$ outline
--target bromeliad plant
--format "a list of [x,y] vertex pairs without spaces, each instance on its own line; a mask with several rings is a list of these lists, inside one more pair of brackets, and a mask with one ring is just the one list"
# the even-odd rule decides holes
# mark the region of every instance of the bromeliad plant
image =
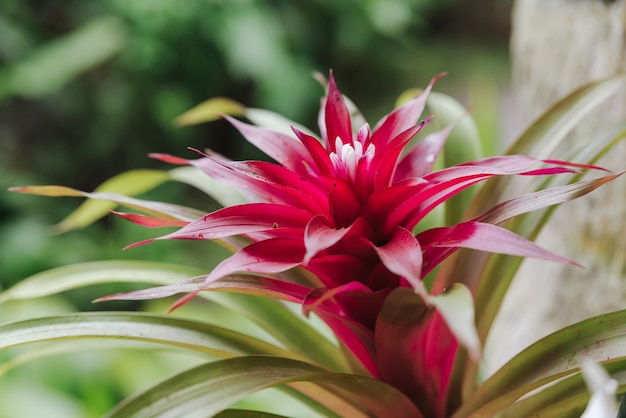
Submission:
[[[482,158],[436,168],[461,149],[477,148],[471,135],[450,148],[444,145],[454,125],[415,139],[433,118],[420,119],[428,102],[434,110],[443,103],[430,93],[433,83],[370,128],[354,105],[339,92],[331,73],[319,117],[320,136],[269,112],[249,109],[227,99],[213,99],[181,116],[180,123],[189,124],[210,120],[220,113],[250,142],[275,161],[232,161],[211,151],[195,151],[201,158],[187,159],[154,153],[153,158],[184,166],[168,171],[135,171],[111,180],[93,194],[58,186],[21,186],[15,191],[54,196],[84,196],[139,210],[144,214],[113,212],[118,216],[147,227],[178,227],[177,231],[129,247],[163,239],[217,240],[234,252],[208,273],[191,268],[158,263],[120,262],[90,263],[46,272],[23,281],[0,296],[0,301],[45,295],[74,287],[107,281],[149,281],[162,286],[108,296],[99,300],[160,298],[183,293],[171,311],[199,296],[212,299],[253,320],[272,336],[268,341],[196,321],[184,320],[172,316],[129,313],[77,314],[5,325],[0,330],[0,347],[76,338],[132,339],[167,345],[223,358],[192,368],[122,402],[109,416],[274,416],[225,408],[259,390],[277,385],[323,416],[473,417],[581,414],[589,398],[579,368],[588,360],[602,362],[610,372],[626,371],[626,352],[620,332],[625,326],[626,311],[590,319],[558,332],[526,349],[490,378],[480,376],[481,349],[521,257],[537,257],[557,262],[574,263],[531,243],[552,212],[546,208],[581,196],[620,176],[592,164],[626,133],[620,128],[566,157],[553,152],[577,119],[614,92],[621,79],[606,80],[580,89],[559,103],[533,125],[504,156]],[[129,197],[158,185],[169,178],[195,184],[225,206],[208,214],[196,209]],[[88,224],[109,208],[90,200],[61,225],[67,229]],[[545,179],[519,196],[506,198],[513,176]],[[283,303],[300,305],[303,316],[319,316],[337,340],[329,339]],[[444,206],[448,223],[426,228],[425,217]],[[469,187],[489,179],[464,209],[457,206]],[[605,174],[581,182],[580,169]],[[244,123],[232,116],[243,116],[255,124]],[[129,195],[113,193],[121,188]]]

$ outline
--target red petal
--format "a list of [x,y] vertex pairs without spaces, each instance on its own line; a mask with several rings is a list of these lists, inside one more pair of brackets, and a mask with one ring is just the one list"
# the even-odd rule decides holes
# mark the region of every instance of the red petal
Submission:
[[325,114],[326,140],[331,151],[335,152],[335,140],[338,136],[344,143],[352,143],[352,132],[350,114],[343,97],[336,85],[332,72],[330,76],[327,96],[324,110]]
[[421,279],[422,261],[422,250],[420,244],[410,231],[400,227],[396,227],[390,239],[385,245],[378,247],[374,247],[383,264],[393,273],[406,279],[415,290],[427,301],[427,292]]
[[189,222],[180,220],[159,218],[155,217],[132,213],[124,213],[110,210],[110,212],[115,215],[119,217],[140,225],[151,228],[168,227],[178,227],[185,226],[189,224]]
[[329,214],[326,204],[326,193],[315,186],[305,178],[286,168],[268,162],[225,162],[208,156],[204,158],[189,162],[199,168],[214,179],[226,182],[242,189],[253,193],[267,201],[297,207],[314,213]]
[[429,308],[419,296],[405,288],[397,288],[389,295],[384,303],[376,324],[375,333],[376,360],[383,379],[401,390],[412,399],[426,416],[436,418],[446,417],[446,404],[449,380],[458,344],[439,314],[433,308]]
[[428,135],[423,139],[417,143],[415,147],[401,159],[397,166],[393,183],[395,183],[409,177],[422,177],[431,172],[436,160],[444,145],[446,140],[454,125],[450,125],[442,130]]
[[417,238],[424,249],[437,247],[468,248],[482,251],[526,257],[532,257],[576,265],[577,263],[554,254],[510,231],[495,225],[480,222],[468,221],[450,227],[434,228],[418,234]]
[[409,128],[399,134],[394,138],[382,149],[378,149],[371,164],[370,175],[375,177],[374,188],[377,189],[390,185],[394,176],[399,157],[402,152],[411,139],[425,127],[431,120],[432,120],[432,116],[420,124]]
[[304,263],[308,263],[311,259],[321,251],[328,249],[334,245],[347,235],[356,233],[362,235],[369,232],[369,228],[364,219],[358,218],[353,224],[348,227],[336,229],[329,227],[327,218],[320,216],[316,216],[310,220],[306,227],[304,239],[306,250],[306,254],[304,259]]
[[370,272],[372,265],[358,257],[352,255],[342,254],[317,256],[309,261],[305,268],[315,274],[326,287],[331,288],[337,287],[350,281],[355,277],[366,277]]
[[330,176],[335,172],[331,161],[330,160],[328,151],[326,150],[318,139],[294,128],[295,133],[307,150],[314,162],[318,170],[318,174],[325,176]]
[[312,214],[308,212],[289,206],[265,203],[255,203],[224,208],[208,214],[184,227],[179,230],[157,239],[178,239],[207,240],[262,231],[272,231],[278,234],[286,230],[299,229],[303,231]]
[[330,208],[330,215],[328,218],[334,222],[334,227],[344,227],[353,223],[356,219],[361,209],[361,203],[352,186],[345,180],[337,178],[322,178],[321,180],[324,184],[327,190],[327,197]]
[[288,270],[301,264],[304,256],[304,246],[302,240],[297,240],[285,238],[274,238],[254,243],[249,245],[221,262],[207,277],[204,284],[205,286],[214,281],[224,276],[237,272],[248,272],[262,274],[272,274],[282,272]]

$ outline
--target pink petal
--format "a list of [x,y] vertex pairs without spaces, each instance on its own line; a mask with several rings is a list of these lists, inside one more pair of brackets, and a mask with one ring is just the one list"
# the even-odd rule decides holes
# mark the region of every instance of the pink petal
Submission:
[[335,140],[338,136],[344,143],[352,143],[352,132],[350,114],[343,97],[336,85],[332,72],[329,79],[328,91],[324,110],[326,133],[326,138],[328,145],[330,151],[335,152]]
[[207,277],[203,285],[205,286],[222,277],[237,272],[248,272],[260,274],[274,274],[288,270],[301,264],[305,253],[303,241],[286,238],[274,238],[251,244],[219,263]]
[[395,183],[409,177],[422,177],[430,173],[444,145],[446,140],[454,125],[450,125],[444,129],[428,135],[423,139],[417,143],[415,147],[401,159],[397,166],[393,183]]
[[311,290],[307,287],[292,283],[266,277],[244,274],[229,275],[208,285],[203,285],[207,276],[195,277],[175,284],[110,295],[97,299],[93,302],[116,300],[145,300],[163,298],[182,293],[198,292],[204,290],[216,290],[257,295],[300,304]]
[[311,164],[312,160],[307,150],[299,140],[269,129],[247,124],[228,116],[224,116],[228,121],[235,126],[246,139],[249,142],[282,165],[294,171],[299,172],[304,168],[305,164]]
[[425,250],[433,247],[460,248],[468,248],[476,250],[517,256],[538,258],[576,265],[573,261],[556,255],[546,250],[518,235],[510,231],[495,225],[480,222],[468,221],[450,227],[434,228],[418,234],[417,238]]
[[306,253],[304,259],[304,264],[308,263],[311,259],[321,251],[328,249],[334,245],[347,235],[351,233],[362,233],[368,229],[367,223],[361,218],[357,219],[353,224],[347,227],[337,229],[329,227],[327,218],[320,216],[316,216],[310,220],[305,229],[304,242],[306,249]]
[[226,162],[207,156],[206,158],[190,161],[191,164],[199,168],[211,177],[217,180],[226,182],[242,189],[253,193],[269,202],[298,207],[316,214],[319,213],[324,214],[329,212],[326,203],[326,196],[324,192],[296,173],[283,167],[274,164],[263,162]]
[[416,291],[426,300],[428,295],[421,278],[422,262],[422,249],[418,241],[411,232],[401,227],[396,227],[393,232],[392,236],[386,244],[381,246],[374,246],[375,249],[382,262],[391,272],[400,276],[407,280]]
[[418,193],[410,197],[404,202],[393,209],[387,216],[384,230],[388,231],[396,225],[402,225],[406,228],[411,229],[432,210],[443,202],[474,184],[494,176],[511,175],[547,175],[573,172],[569,169],[560,167],[524,171],[529,165],[537,161],[529,157],[515,156],[497,157],[482,160],[481,166],[476,162],[468,163],[437,171],[424,177],[424,179],[433,183],[431,186],[425,187]]
[[[287,238],[274,238],[250,244],[224,260],[216,266],[212,272],[207,276],[202,284],[201,288],[205,288],[217,280],[225,276],[238,272],[247,272],[261,274],[273,274],[283,272],[301,264],[304,256],[304,246],[302,240],[298,240]],[[183,305],[195,297],[199,290],[188,294],[177,301],[170,309],[171,312]]]
[[282,231],[295,229],[304,231],[305,226],[311,217],[310,213],[290,206],[267,203],[254,203],[224,208],[208,214],[172,233],[156,239],[176,239],[209,240],[229,236],[247,234],[262,231],[271,231],[278,234]]
[[422,94],[406,103],[402,106],[396,109],[381,120],[374,129],[372,136],[371,141],[377,148],[382,150],[390,141],[402,132],[417,124],[425,106],[427,98],[435,82],[445,74],[442,73],[433,78]]
[[411,127],[399,134],[394,138],[382,149],[377,151],[371,165],[371,175],[375,175],[374,189],[379,189],[390,185],[394,176],[399,157],[402,152],[411,139],[421,131],[433,119],[431,117],[419,124]]

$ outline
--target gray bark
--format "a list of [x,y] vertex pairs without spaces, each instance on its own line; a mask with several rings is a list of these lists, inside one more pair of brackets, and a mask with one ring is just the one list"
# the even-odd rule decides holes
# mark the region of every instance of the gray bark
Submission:
[[[540,245],[580,263],[584,268],[527,260],[515,279],[495,324],[486,349],[486,372],[490,373],[530,343],[562,327],[600,313],[626,308],[626,182],[623,178],[581,199],[564,205],[558,209],[538,240]],[[587,82],[626,71],[626,42],[624,0],[612,1],[590,0],[517,0],[514,6],[511,45],[514,88],[519,118],[525,126],[558,99]],[[578,129],[567,138],[566,148],[592,139],[594,133],[617,122],[626,120],[626,90],[620,93],[583,121]],[[599,164],[616,171],[626,168],[626,145],[621,143]]]

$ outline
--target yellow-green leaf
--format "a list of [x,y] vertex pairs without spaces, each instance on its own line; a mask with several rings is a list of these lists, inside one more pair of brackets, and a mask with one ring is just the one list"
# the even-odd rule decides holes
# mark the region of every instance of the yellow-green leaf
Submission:
[[243,116],[246,108],[236,101],[222,97],[217,97],[204,101],[176,118],[175,123],[179,126],[184,126],[193,125],[216,120],[220,118],[221,115]]

